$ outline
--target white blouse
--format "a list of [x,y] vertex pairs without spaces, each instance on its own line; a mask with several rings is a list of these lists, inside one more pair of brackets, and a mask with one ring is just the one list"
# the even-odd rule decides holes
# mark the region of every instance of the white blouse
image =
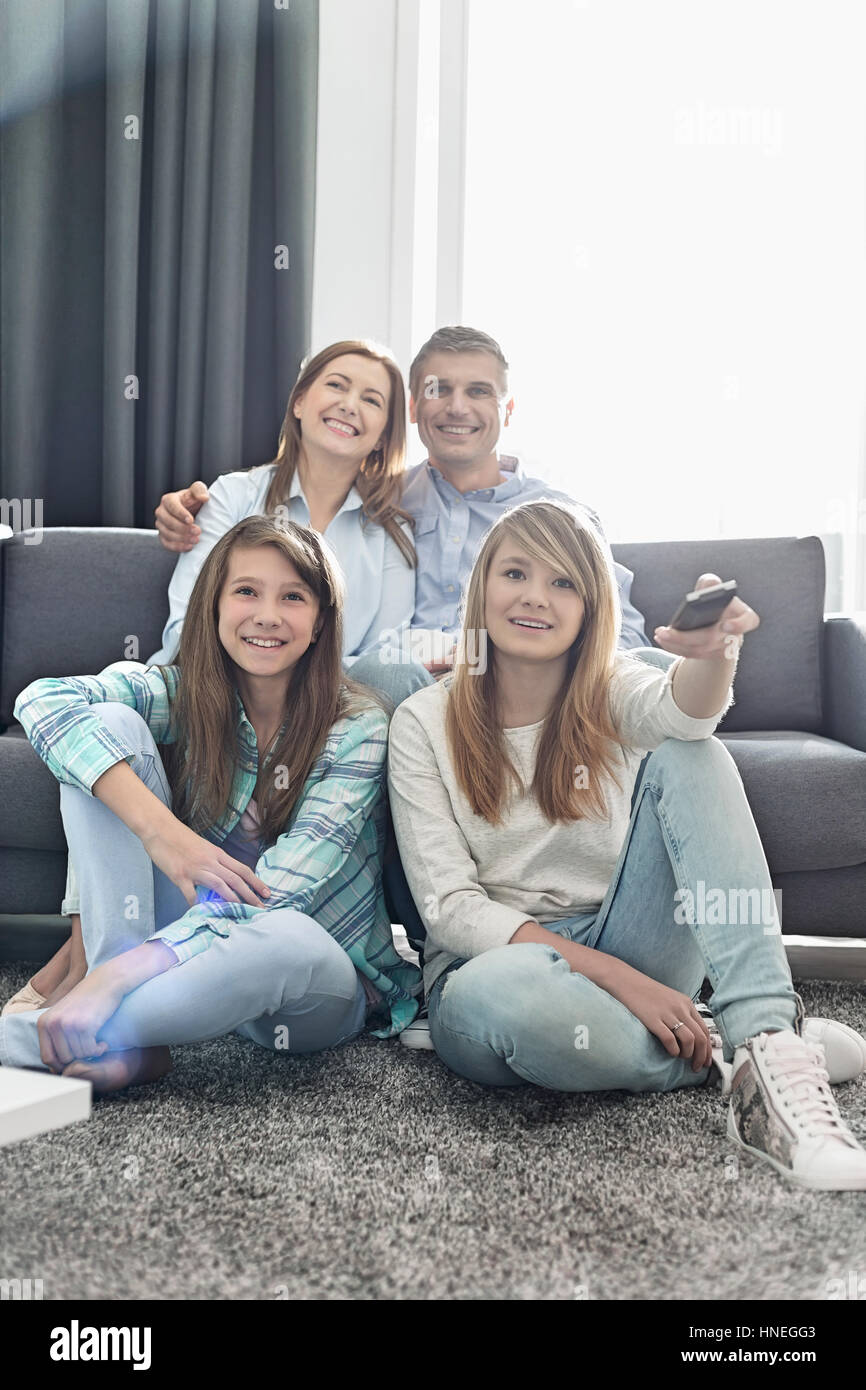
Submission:
[[[407,563],[395,542],[381,526],[365,521],[360,495],[354,485],[324,534],[346,578],[343,663],[347,668],[361,656],[394,639],[394,634],[410,624],[415,606],[415,569]],[[264,504],[277,464],[268,464],[220,475],[209,487],[209,497],[195,517],[202,534],[194,549],[179,555],[169,588],[169,616],[162,634],[162,648],[148,659],[148,664],[169,664],[176,655],[187,606],[198,573],[214,544],[241,519],[264,512]],[[309,508],[296,471],[287,505],[287,518],[300,525],[310,526]],[[399,523],[411,540],[412,532],[407,523]]]

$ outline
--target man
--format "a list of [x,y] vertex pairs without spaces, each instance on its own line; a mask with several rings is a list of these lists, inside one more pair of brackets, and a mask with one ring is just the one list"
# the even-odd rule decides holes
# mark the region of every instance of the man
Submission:
[[[418,563],[413,631],[426,636],[397,652],[386,644],[397,635],[382,633],[383,649],[361,658],[352,667],[352,677],[383,690],[396,704],[416,689],[450,670],[454,644],[436,635],[457,636],[459,601],[482,537],[501,512],[520,503],[543,497],[570,503],[574,500],[538,479],[526,475],[518,459],[497,452],[501,431],[508,426],[515,405],[508,386],[508,364],[500,347],[487,333],[460,326],[439,329],[420,349],[410,368],[410,415],[428,452],[428,459],[408,472],[402,505],[414,518]],[[198,481],[189,488],[163,496],[154,517],[164,547],[178,551],[191,550],[199,537],[193,518],[208,495],[205,485]],[[629,600],[633,574],[622,565],[614,564],[622,611],[621,647],[648,648],[642,617]],[[646,657],[666,666],[671,658],[660,650],[650,649]],[[421,660],[411,660],[411,651],[420,651]]]

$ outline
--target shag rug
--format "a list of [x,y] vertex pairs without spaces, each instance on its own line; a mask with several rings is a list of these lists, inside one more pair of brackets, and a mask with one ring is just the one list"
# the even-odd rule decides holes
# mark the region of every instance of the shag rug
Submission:
[[[173,1073],[158,1082],[96,1101],[90,1121],[0,1150],[0,1277],[42,1279],[45,1299],[675,1300],[680,1299],[834,1299],[852,1275],[866,1291],[866,1193],[817,1193],[795,1188],[730,1144],[725,1133],[726,1103],[717,1089],[634,1096],[620,1092],[568,1095],[527,1087],[491,1091],[454,1076],[435,1055],[366,1036],[339,1049],[307,1057],[279,1057],[235,1036],[175,1050]],[[866,984],[799,983],[808,1012],[837,1018],[863,1031],[866,1020]],[[866,1140],[866,1077],[835,1091],[844,1118]],[[8,999],[36,967],[8,962],[0,967],[0,999]]]

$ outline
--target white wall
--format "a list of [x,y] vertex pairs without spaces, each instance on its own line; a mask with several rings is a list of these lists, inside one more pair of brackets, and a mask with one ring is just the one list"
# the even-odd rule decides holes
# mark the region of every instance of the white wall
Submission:
[[[406,373],[416,350],[443,316],[457,322],[460,313],[459,256],[462,249],[462,179],[451,177],[445,199],[439,196],[440,161],[457,176],[465,134],[460,97],[465,53],[464,0],[321,0],[316,214],[312,326],[312,349],[346,337],[371,337],[389,345]],[[440,49],[440,13],[443,9],[448,20]],[[440,86],[444,79],[446,103],[440,110]],[[455,32],[454,15],[461,17]]]

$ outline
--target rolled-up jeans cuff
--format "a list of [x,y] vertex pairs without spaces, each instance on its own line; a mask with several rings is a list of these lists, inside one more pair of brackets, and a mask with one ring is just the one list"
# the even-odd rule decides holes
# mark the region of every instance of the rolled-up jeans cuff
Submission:
[[789,998],[777,996],[763,999],[750,999],[730,1004],[722,1011],[714,1015],[714,1021],[722,1038],[724,1059],[729,1062],[733,1060],[734,1050],[748,1039],[761,1033],[780,1029],[798,1031],[804,1012],[799,995],[795,994]]
[[70,857],[68,855],[67,870],[67,876],[63,900],[60,909],[60,914],[65,916],[80,915],[80,893],[77,876]]

